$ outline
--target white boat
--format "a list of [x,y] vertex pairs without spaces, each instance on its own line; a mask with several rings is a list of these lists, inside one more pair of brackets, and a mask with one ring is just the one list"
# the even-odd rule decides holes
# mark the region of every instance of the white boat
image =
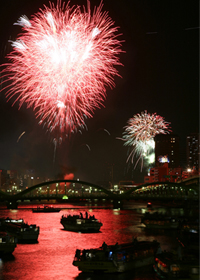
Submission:
[[102,223],[93,216],[87,216],[84,218],[82,214],[80,215],[73,215],[62,216],[60,222],[63,226],[65,230],[71,231],[82,232],[99,232],[100,229],[102,225]]
[[31,224],[25,223],[23,219],[16,220],[14,219],[7,218],[5,219],[1,219],[0,222],[0,228],[5,231],[17,238],[17,241],[20,242],[37,242],[39,234],[40,228],[34,224]]
[[155,253],[159,247],[159,243],[156,241],[139,241],[135,240],[134,242],[125,244],[118,244],[108,246],[105,243],[99,248],[84,250],[77,250],[74,258],[73,265],[78,267],[79,270],[83,272],[87,272],[116,273],[120,273],[133,270],[139,269],[139,268],[151,265],[153,266]]

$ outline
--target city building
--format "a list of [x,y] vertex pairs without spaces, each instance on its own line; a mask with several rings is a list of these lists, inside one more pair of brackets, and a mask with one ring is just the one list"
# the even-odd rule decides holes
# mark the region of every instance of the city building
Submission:
[[196,133],[191,133],[191,134],[187,136],[187,140],[186,145],[187,145],[186,149],[187,163],[187,167],[190,173],[191,170],[196,170],[197,172],[199,171],[199,167],[200,151],[200,143],[199,138],[200,134]]
[[25,170],[21,173],[19,173],[15,170],[7,170],[1,169],[0,172],[0,190],[6,192],[8,192],[14,194],[18,192],[22,191],[33,186],[46,181],[46,178],[42,178],[37,176],[34,170]]
[[155,167],[150,169],[150,171],[149,175],[144,177],[144,183],[161,182],[168,182],[166,181],[172,182],[176,182],[182,179],[182,169],[181,167],[177,168],[169,168],[169,163],[167,162],[164,163],[161,163]]
[[155,166],[159,166],[161,162],[162,163],[168,163],[168,167],[171,168],[176,168],[180,167],[179,154],[180,154],[179,149],[179,138],[177,135],[173,134],[158,134],[160,135],[156,135],[154,139],[155,141]]
[[148,175],[144,177],[144,183],[161,182],[169,181],[170,182],[179,182],[195,176],[199,176],[200,172],[199,165],[200,152],[199,133],[192,133],[187,136],[187,145],[186,149],[187,159],[187,167],[185,166],[180,167],[179,162],[179,137],[173,134],[165,135],[157,135],[155,138],[155,167],[151,168]]

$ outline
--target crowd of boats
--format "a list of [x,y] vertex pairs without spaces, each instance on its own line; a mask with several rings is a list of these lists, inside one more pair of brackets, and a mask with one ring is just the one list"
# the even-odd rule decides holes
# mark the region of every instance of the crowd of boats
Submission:
[[[169,215],[169,213],[161,214],[156,211],[153,213],[146,212],[140,221],[148,228],[161,229],[178,229],[177,241],[178,243],[176,251],[170,252],[162,251],[160,243],[156,241],[140,241],[133,237],[133,242],[122,244],[107,244],[104,242],[101,247],[81,250],[77,249],[75,253],[74,259],[72,264],[77,267],[80,272],[122,273],[130,270],[134,270],[146,266],[152,266],[158,277],[164,279],[176,278],[195,279],[199,279],[199,226],[198,217],[180,217]],[[34,224],[28,224],[22,219],[16,220],[8,218],[0,218],[0,256],[13,253],[18,243],[38,242],[40,227]],[[74,215],[61,215],[60,222],[65,230],[79,232],[99,232],[103,224],[96,217],[85,212]],[[58,212],[58,208],[48,207],[32,209],[33,212]]]
[[14,220],[16,219],[11,219],[8,217],[6,218],[1,218],[0,221],[0,256],[6,256],[13,253],[18,243],[36,243],[38,240],[39,233],[40,231],[40,227],[34,224],[30,224],[26,223],[23,219]]

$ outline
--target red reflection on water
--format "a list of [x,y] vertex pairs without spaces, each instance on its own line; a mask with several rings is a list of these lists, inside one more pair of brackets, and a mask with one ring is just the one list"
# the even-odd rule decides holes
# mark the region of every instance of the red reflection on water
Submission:
[[[78,269],[72,265],[73,260],[76,249],[86,249],[100,247],[105,242],[108,244],[123,243],[132,241],[133,237],[137,237],[140,239],[152,240],[156,238],[151,235],[148,236],[140,225],[140,217],[135,210],[125,210],[115,211],[111,209],[90,209],[82,207],[81,209],[73,209],[73,205],[67,205],[68,209],[66,209],[66,205],[53,205],[63,209],[58,213],[32,213],[32,209],[33,205],[28,205],[24,206],[20,206],[18,210],[14,210],[0,209],[0,217],[8,217],[16,219],[22,218],[30,224],[35,224],[40,227],[40,232],[37,244],[18,244],[13,254],[14,260],[1,261],[1,270],[3,275],[6,280],[48,280],[52,279],[61,280],[83,279],[85,280],[100,279],[95,276],[80,275]],[[61,215],[74,214],[79,214],[80,212],[84,213],[88,211],[90,215],[95,215],[103,224],[99,233],[80,233],[65,231],[60,222]],[[112,275],[103,277],[110,280],[115,279],[125,280],[123,279],[151,279],[151,273],[145,276],[136,276],[131,273],[113,277]]]

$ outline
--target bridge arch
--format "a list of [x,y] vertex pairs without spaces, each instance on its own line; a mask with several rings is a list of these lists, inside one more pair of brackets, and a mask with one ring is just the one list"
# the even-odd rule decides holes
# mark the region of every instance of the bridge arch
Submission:
[[[178,182],[180,183],[171,182],[165,181],[167,182],[158,182],[146,183],[135,187],[128,190],[124,192],[124,196],[127,195],[134,193],[134,192],[139,190],[151,188],[149,187],[153,186],[157,186],[158,188],[167,187],[177,187],[178,189],[182,189],[181,188],[187,191],[190,189],[194,190],[195,192],[199,193],[199,187],[198,185],[193,183],[194,184],[185,184],[185,182]],[[187,183],[189,181],[188,179]],[[192,179],[191,180],[192,182]]]
[[[113,204],[118,203],[116,206],[124,200],[135,199],[149,199],[150,195],[154,199],[160,199],[171,200],[172,198],[179,199],[185,199],[186,196],[191,200],[197,201],[199,197],[199,185],[191,181],[192,184],[186,184],[183,182],[179,183],[169,182],[156,182],[143,184],[138,186],[122,192],[110,191],[103,187],[96,184],[78,180],[68,180],[63,179],[59,180],[54,180],[41,183],[33,186],[23,191],[16,194],[10,195],[0,191],[0,197],[2,201],[7,201],[7,207],[10,209],[16,209],[18,202],[23,201],[27,199],[32,201],[37,200],[64,199],[73,199],[77,200],[88,199],[106,199],[113,200]],[[76,184],[67,188],[68,183]],[[46,186],[46,189],[38,190],[41,188]],[[55,188],[54,184],[59,184],[56,188]],[[61,184],[65,184],[64,189]],[[90,188],[86,189],[86,186]],[[90,189],[92,191],[87,191]],[[78,184],[78,187],[75,185]],[[193,193],[189,192],[192,191]]]
[[27,194],[38,188],[55,184],[64,183],[73,183],[82,185],[91,187],[99,190],[104,192],[104,193],[108,195],[112,195],[112,192],[108,190],[101,186],[99,186],[93,183],[86,182],[86,181],[75,180],[71,180],[59,179],[61,180],[56,180],[44,182],[33,186],[19,193],[14,195],[16,198]]

